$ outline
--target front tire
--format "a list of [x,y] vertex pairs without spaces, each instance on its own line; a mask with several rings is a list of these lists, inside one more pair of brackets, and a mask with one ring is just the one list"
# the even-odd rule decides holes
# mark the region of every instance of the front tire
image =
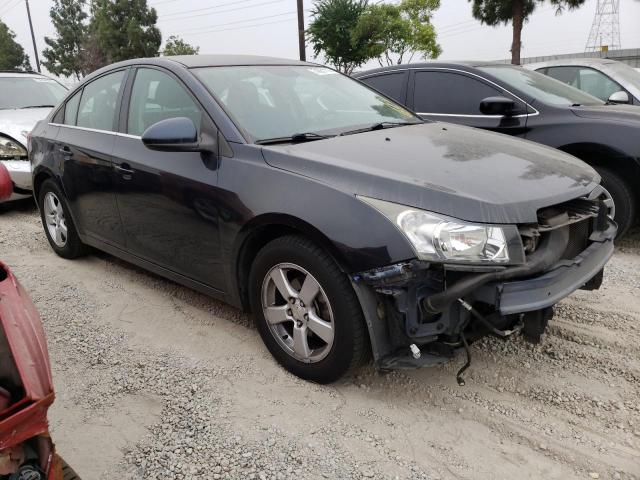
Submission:
[[636,219],[637,207],[636,198],[630,186],[617,174],[605,168],[597,167],[598,172],[602,178],[602,185],[612,196],[615,206],[615,220],[618,225],[617,238],[621,239],[634,224]]
[[81,241],[71,217],[67,202],[60,188],[52,179],[48,179],[41,186],[38,197],[38,202],[42,223],[49,243],[53,250],[60,256],[64,258],[71,259],[79,257],[87,253],[88,247]]
[[361,364],[366,357],[368,350],[367,333],[360,304],[347,277],[332,258],[325,251],[302,236],[286,236],[274,240],[265,246],[254,259],[250,274],[250,301],[260,335],[270,352],[283,367],[298,377],[320,383],[329,383],[335,381]]

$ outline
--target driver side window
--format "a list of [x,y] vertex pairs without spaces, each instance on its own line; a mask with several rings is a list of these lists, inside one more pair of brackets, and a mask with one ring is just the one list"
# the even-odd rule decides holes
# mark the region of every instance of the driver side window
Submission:
[[[508,94],[485,82],[462,73],[434,71],[420,71],[415,73],[415,83],[413,103],[413,109],[421,114],[477,115],[481,117],[480,102],[487,97],[504,96],[511,98]],[[519,101],[514,99],[518,113],[526,113],[526,107]]]
[[132,90],[127,123],[127,134],[139,136],[150,126],[160,121],[172,118],[187,117],[193,121],[198,131],[200,131],[201,117],[201,111],[184,87],[174,78],[168,74],[156,69],[146,68],[141,68],[137,71]]

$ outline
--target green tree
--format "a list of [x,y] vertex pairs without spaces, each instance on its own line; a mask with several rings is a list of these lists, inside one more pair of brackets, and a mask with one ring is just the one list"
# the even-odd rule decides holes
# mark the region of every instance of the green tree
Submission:
[[[519,65],[521,56],[521,37],[523,26],[538,5],[544,3],[545,0],[469,0],[472,4],[472,11],[475,18],[488,25],[493,26],[497,25],[501,23],[507,24],[511,21],[513,29],[513,36],[511,50],[512,64]],[[564,8],[573,9],[582,5],[585,0],[549,0],[551,4],[557,7],[557,13],[561,13]]]
[[441,54],[441,49],[436,40],[436,33],[431,21],[432,14],[439,6],[441,0],[403,0],[398,4],[378,4],[369,6],[366,11],[360,18],[353,34],[355,43],[367,42],[370,58],[377,58],[381,66],[385,65],[401,64],[405,59],[405,55],[409,55],[409,62],[417,52],[424,58],[436,58]]
[[164,49],[162,53],[164,56],[179,55],[195,55],[199,53],[199,47],[195,47],[191,45],[186,42],[181,38],[176,36],[170,36],[168,39]]
[[68,77],[73,76],[79,80],[86,72],[83,63],[83,44],[86,38],[88,28],[86,20],[88,16],[84,9],[87,0],[54,0],[54,4],[50,10],[50,15],[56,34],[56,38],[45,37],[45,42],[48,46],[43,52],[44,59],[43,64],[51,73]]
[[312,20],[306,33],[316,56],[322,54],[331,65],[341,72],[348,74],[371,58],[367,39],[361,38],[356,38],[353,34],[361,17],[367,8],[367,0],[321,0],[316,3],[312,12]]
[[157,18],[156,9],[147,7],[147,0],[93,0],[91,8],[92,16],[89,27],[88,46],[97,51],[89,55],[93,67],[133,58],[158,56],[162,38],[160,31],[156,26]]
[[9,29],[7,25],[0,20],[0,70],[11,70],[18,69],[31,70],[29,59],[21,45],[15,41],[15,33]]

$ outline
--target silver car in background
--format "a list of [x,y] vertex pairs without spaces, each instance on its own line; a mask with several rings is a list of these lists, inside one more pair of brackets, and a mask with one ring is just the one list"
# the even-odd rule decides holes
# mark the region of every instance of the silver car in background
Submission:
[[565,59],[527,64],[524,67],[552,77],[586,92],[604,101],[623,104],[640,105],[640,72],[627,64],[610,59],[596,58],[580,58],[578,59]]
[[0,162],[7,167],[14,185],[14,193],[7,201],[15,200],[31,196],[32,185],[30,164],[27,157],[27,142],[29,134],[37,122],[45,118],[51,109],[65,96],[67,88],[52,78],[37,73],[27,72],[0,72]]

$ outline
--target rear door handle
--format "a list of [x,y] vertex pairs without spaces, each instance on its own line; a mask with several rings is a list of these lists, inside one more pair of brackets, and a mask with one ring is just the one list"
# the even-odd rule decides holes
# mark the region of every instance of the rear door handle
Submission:
[[131,179],[133,174],[134,174],[134,170],[132,170],[128,164],[124,163],[118,165],[118,164],[114,165],[115,170],[119,172],[122,176],[122,178],[126,180],[130,180]]
[[60,153],[62,153],[65,158],[69,158],[73,156],[73,153],[68,146],[64,146],[59,149]]

